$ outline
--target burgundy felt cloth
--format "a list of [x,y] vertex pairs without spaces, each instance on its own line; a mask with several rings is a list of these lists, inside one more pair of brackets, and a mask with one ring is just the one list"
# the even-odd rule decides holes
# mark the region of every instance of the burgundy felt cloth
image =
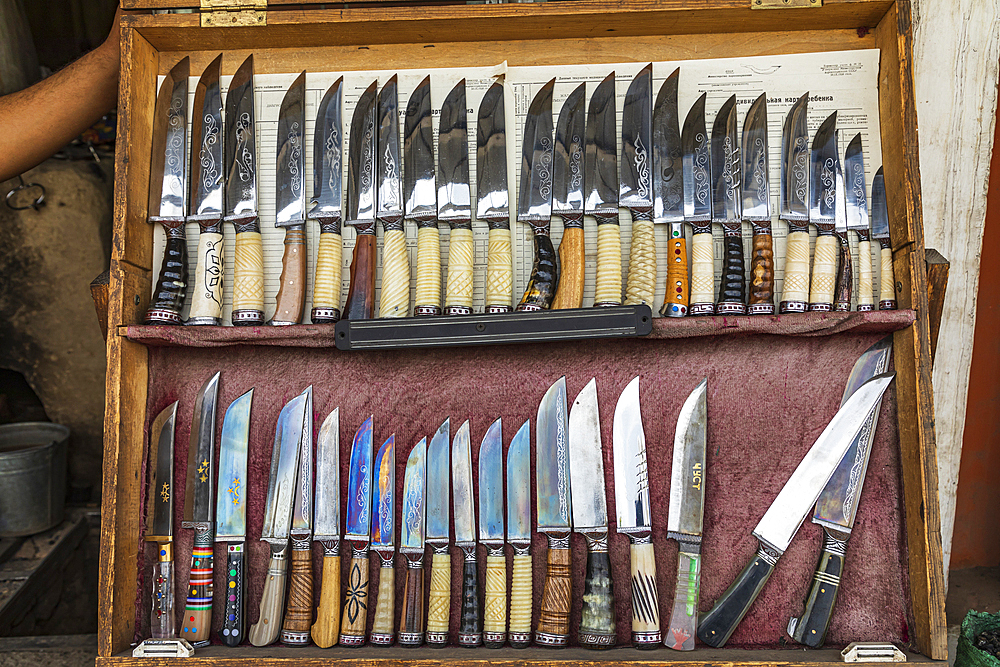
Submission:
[[[628,540],[615,532],[612,418],[619,393],[639,374],[643,423],[646,435],[661,627],[666,633],[676,580],[677,544],[665,539],[673,440],[678,412],[687,395],[704,377],[708,377],[708,449],[701,610],[707,611],[752,557],[758,544],[750,532],[839,406],[846,379],[857,356],[882,336],[907,324],[905,312],[895,317],[829,335],[722,335],[681,338],[611,339],[572,343],[369,352],[341,352],[331,348],[239,345],[219,348],[162,346],[149,348],[149,386],[146,425],[171,401],[179,400],[175,445],[175,537],[176,603],[180,630],[192,544],[192,531],[180,528],[190,427],[195,395],[207,378],[221,369],[217,434],[227,405],[253,386],[254,390],[249,448],[247,540],[248,568],[247,627],[257,619],[269,551],[260,538],[276,419],[282,406],[312,383],[315,430],[334,407],[340,407],[341,513],[346,514],[347,464],[354,432],[366,417],[373,414],[375,448],[396,433],[397,537],[405,463],[411,447],[450,417],[453,431],[467,418],[471,423],[473,477],[478,478],[478,446],[490,423],[502,416],[505,457],[511,438],[525,420],[532,420],[532,442],[538,402],[552,382],[565,374],[569,403],[592,377],[597,378],[619,644],[630,642],[631,598]],[[846,570],[827,638],[828,644],[841,646],[853,641],[888,641],[908,645],[911,618],[894,388],[890,388],[883,405],[855,527],[847,550]],[[807,519],[751,610],[730,640],[728,647],[781,647],[787,640],[784,631],[790,616],[799,615],[819,556],[822,530]],[[137,555],[136,640],[149,636],[150,569],[155,561],[154,544],[144,544]],[[573,536],[574,604],[570,619],[572,644],[579,624],[586,555],[583,537]],[[536,532],[532,549],[534,561],[535,623],[545,574],[546,539]],[[216,545],[214,629],[221,627],[225,545]],[[461,553],[453,546],[452,641],[456,639],[461,590]],[[368,629],[374,616],[378,561],[372,553]],[[397,554],[396,627],[401,613],[404,559]],[[319,601],[322,548],[314,544],[314,597]],[[485,549],[480,549],[480,596],[485,580]],[[342,573],[346,575],[350,549],[344,543]]]

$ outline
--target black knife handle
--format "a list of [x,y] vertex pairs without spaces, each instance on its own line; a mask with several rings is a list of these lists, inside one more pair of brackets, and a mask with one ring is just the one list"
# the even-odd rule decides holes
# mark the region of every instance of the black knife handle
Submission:
[[614,646],[616,635],[616,624],[610,559],[607,549],[607,533],[595,539],[588,535],[584,535],[587,541],[588,551],[581,620],[578,636],[579,644],[585,648],[596,649],[606,649]]
[[770,223],[759,225],[754,222],[753,247],[751,257],[749,314],[774,314],[774,269],[772,237]]
[[163,222],[166,238],[163,260],[151,303],[146,313],[146,324],[174,325],[181,324],[180,314],[183,304],[188,278],[187,246],[183,221]]
[[359,232],[356,239],[350,271],[350,287],[349,292],[344,310],[343,319],[354,320],[361,320],[372,319],[374,312],[375,273],[376,265],[376,237],[372,226],[372,233]]
[[765,584],[772,574],[779,555],[761,545],[758,549],[755,557],[734,581],[710,611],[701,618],[698,627],[698,636],[704,643],[716,648],[723,646],[747,613]]
[[460,646],[471,648],[478,646],[482,643],[482,629],[478,590],[478,567],[476,545],[469,547],[465,546],[461,547],[464,555],[463,570],[462,596],[458,636],[458,642]]
[[424,603],[424,582],[423,553],[418,554],[406,554],[407,567],[405,576],[403,608],[399,628],[399,642],[401,646],[414,647],[422,645],[424,641],[425,626]]
[[746,289],[744,255],[742,232],[738,230],[733,230],[725,229],[722,278],[720,284],[719,301],[716,308],[716,313],[721,315],[732,314],[742,315],[746,313]]
[[849,312],[851,308],[851,299],[853,283],[853,269],[850,249],[846,233],[837,233],[840,243],[840,254],[837,277],[834,308],[835,312]]
[[805,610],[801,617],[791,619],[788,626],[788,633],[796,642],[815,648],[823,644],[839,589],[840,581],[843,572],[847,538],[839,538],[824,528],[824,542],[818,565],[805,604]]
[[550,309],[559,281],[558,268],[555,251],[549,236],[544,234],[534,233],[534,260],[529,283],[516,309],[518,311],[533,311]]
[[244,604],[246,588],[246,582],[244,564],[244,543],[229,543],[226,570],[226,582],[224,590],[224,614],[223,627],[219,634],[219,638],[223,644],[232,647],[238,646],[243,641],[245,634],[245,625]]

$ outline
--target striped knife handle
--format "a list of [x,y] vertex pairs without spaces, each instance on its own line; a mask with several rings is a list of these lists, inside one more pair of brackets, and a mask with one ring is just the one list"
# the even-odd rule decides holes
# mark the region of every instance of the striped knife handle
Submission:
[[787,236],[783,286],[783,291],[779,308],[780,314],[805,312],[808,308],[810,277],[809,234],[807,229],[794,227],[789,222],[789,231]]
[[813,262],[812,278],[809,310],[817,312],[830,312],[832,308],[837,272],[837,262],[839,254],[839,240],[834,234],[821,234],[816,238]]
[[598,231],[597,270],[594,307],[622,305],[621,247],[620,228],[616,217],[609,220],[599,220]]
[[217,325],[221,324],[225,259],[224,258],[224,239],[220,225],[210,229],[202,228],[199,238],[191,306],[187,325]]
[[633,213],[632,233],[627,277],[626,281],[625,300],[625,305],[638,305],[645,304],[652,307],[654,301],[657,267],[656,248],[653,221],[647,215]]
[[559,247],[559,281],[551,307],[554,310],[580,308],[582,304],[583,292],[585,280],[585,252],[584,231],[582,227],[570,227],[566,226]]
[[512,648],[524,648],[530,645],[533,601],[533,564],[529,545],[519,549],[515,545],[514,550],[510,608],[509,639]]
[[448,257],[448,266],[445,303],[445,315],[468,315],[472,313],[474,252],[473,235],[471,226],[453,226],[450,235]]
[[316,616],[316,620],[311,629],[311,636],[314,643],[321,648],[328,648],[338,642],[341,617],[341,565],[339,549],[339,541],[331,540],[323,540],[324,554],[322,573],[320,601]]
[[880,295],[879,310],[897,310],[897,305],[895,294],[895,282],[892,252],[888,239],[880,239]]
[[321,223],[314,280],[311,317],[312,323],[336,323],[340,318],[340,303],[343,243],[339,221],[335,223]]
[[558,266],[556,260],[556,254],[550,238],[547,234],[540,233],[536,230],[534,237],[534,260],[529,281],[525,291],[516,309],[519,312],[545,310],[550,309],[559,281]]
[[223,644],[233,647],[242,643],[245,633],[245,606],[246,586],[244,548],[244,543],[229,543],[226,570],[226,582],[224,590],[225,599],[223,628],[218,635]]
[[489,648],[499,648],[503,646],[506,640],[507,620],[507,589],[506,558],[502,547],[488,547],[485,589],[485,599],[483,641],[484,645]]
[[746,285],[743,240],[741,228],[733,229],[725,228],[724,243],[723,269],[720,287],[719,300],[716,305],[716,312],[721,315],[728,314],[743,315],[746,311]]
[[411,554],[406,554],[407,566],[404,585],[404,597],[402,613],[399,628],[399,645],[410,647],[421,646],[424,642],[425,627],[424,598],[424,580],[423,553]]
[[432,222],[423,226],[418,225],[416,280],[416,287],[414,316],[436,316],[441,314],[441,261],[440,234],[436,223]]
[[432,558],[431,577],[428,604],[426,640],[429,645],[437,647],[443,647],[448,643],[451,594],[451,556],[448,552],[448,545],[435,545]]
[[512,256],[511,233],[509,227],[490,227],[489,233],[486,280],[485,309],[486,313],[505,313],[512,311]]
[[[697,627],[700,585],[700,544],[678,539],[679,546],[678,561],[678,570],[672,612],[664,642],[667,647],[681,651],[689,651],[695,648],[695,635]],[[672,534],[668,537],[680,537]]]
[[285,644],[292,646],[303,646],[309,643],[310,630],[312,622],[313,598],[313,581],[311,543],[311,536],[307,535],[304,539],[291,538],[291,565],[289,579],[289,590],[280,640]]
[[373,645],[387,646],[392,644],[394,639],[394,602],[395,592],[394,569],[394,552],[385,553],[377,552],[381,563],[379,571],[379,583],[374,621],[369,640]]
[[859,234],[858,255],[858,269],[859,277],[857,307],[858,312],[871,312],[874,308],[872,250],[871,243],[869,239]]
[[264,324],[264,280],[263,245],[258,221],[255,217],[251,222],[244,225],[235,223],[236,235],[234,257],[233,302],[232,322],[234,326],[256,326]]
[[407,317],[409,313],[410,281],[410,268],[405,233],[400,222],[397,228],[386,227],[383,239],[382,270],[379,311],[379,318],[400,318]]
[[172,554],[172,542],[157,544],[159,559],[153,569],[153,586],[151,620],[151,638],[171,638],[176,636],[174,606],[174,576]]
[[185,639],[195,646],[203,646],[209,644],[213,596],[213,530],[210,524],[199,524],[195,527],[186,605],[182,625],[181,638]]
[[689,298],[688,257],[687,246],[682,223],[670,223],[670,234],[671,238],[668,245],[668,260],[664,300],[660,312],[661,316],[678,318],[686,316],[688,312]]
[[464,546],[460,547],[463,553],[463,577],[458,638],[459,645],[468,648],[473,648],[482,644],[482,634],[481,615],[479,603],[478,562],[476,544],[471,546]]
[[159,275],[145,319],[146,324],[174,325],[181,324],[180,312],[182,308],[188,279],[187,245],[184,220],[161,220],[166,234],[166,241]]
[[611,567],[607,544],[607,532],[594,537],[585,533],[588,551],[581,620],[578,635],[579,644],[585,648],[596,649],[606,649],[614,646],[616,634],[616,625]]
[[846,552],[846,536],[839,538],[824,528],[824,541],[820,557],[805,604],[805,610],[801,617],[791,619],[788,626],[788,633],[796,642],[815,648],[823,645],[837,596],[844,567],[844,560]]
[[847,234],[837,234],[840,242],[838,268],[834,307],[835,312],[849,312],[851,308],[851,301],[853,285],[853,271],[851,254]]
[[553,647],[561,647],[567,644],[569,633],[569,619],[572,583],[571,572],[571,552],[569,546],[569,536],[558,538],[548,534],[549,544],[547,562],[547,569],[540,609],[540,614],[535,636],[535,643],[542,646]]
[[646,649],[658,647],[661,640],[658,593],[656,583],[656,569],[654,549],[649,537],[642,538],[630,536],[631,541],[630,548],[631,577],[633,609],[632,628],[632,643],[635,648]]
[[374,300],[376,257],[376,240],[374,224],[370,224],[370,232],[364,228],[360,228],[356,238],[352,262],[350,269],[350,288],[343,314],[343,319],[354,320],[364,320],[371,319],[374,314]]
[[748,314],[753,315],[769,315],[774,313],[774,272],[773,243],[770,222],[760,224],[753,222],[753,232],[750,274],[750,292]]

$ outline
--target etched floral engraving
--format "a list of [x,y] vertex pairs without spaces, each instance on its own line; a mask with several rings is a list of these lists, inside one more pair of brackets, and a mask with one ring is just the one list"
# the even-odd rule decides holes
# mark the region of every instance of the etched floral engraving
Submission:
[[864,172],[863,165],[859,164],[855,164],[852,169],[854,176],[852,187],[852,191],[856,198],[858,206],[867,209]]
[[391,145],[387,145],[383,156],[385,161],[385,183],[392,185],[379,192],[381,196],[385,201],[380,203],[381,210],[390,210],[398,207],[398,167],[391,149]]
[[178,197],[183,197],[183,160],[185,145],[185,133],[186,119],[183,115],[183,98],[177,97],[172,100],[168,111],[167,134],[165,153],[165,167],[164,172],[172,177],[164,179],[170,190],[169,194]]
[[569,489],[567,475],[568,462],[567,455],[567,444],[565,404],[561,394],[556,401],[556,418],[557,430],[556,434],[557,450],[557,465],[558,489],[560,508],[560,516],[565,522],[569,522],[569,510],[568,499]]
[[752,180],[756,187],[758,199],[762,202],[766,201],[767,197],[767,170],[766,149],[762,137],[757,137],[754,141],[755,156],[753,168],[753,175]]
[[643,144],[641,138],[637,138],[635,144],[635,149],[634,164],[638,179],[638,194],[641,199],[648,199],[650,196],[650,179],[648,165],[647,149]]
[[574,135],[572,139],[572,145],[574,149],[570,156],[569,169],[570,167],[570,181],[569,190],[574,191],[582,189],[583,185],[583,174],[582,170],[583,150],[583,144],[579,135]]
[[332,191],[336,189],[342,177],[341,160],[341,144],[339,130],[336,123],[334,123],[326,140],[325,146],[324,161],[328,166],[329,170],[328,181],[328,188]]
[[825,159],[822,164],[820,176],[820,182],[823,192],[822,196],[824,205],[831,211],[835,205],[836,191],[834,185],[834,178],[835,174],[834,170],[835,164],[834,159],[831,157]]
[[695,143],[696,147],[693,157],[694,198],[700,205],[704,206],[708,205],[710,198],[710,189],[709,185],[710,181],[709,171],[710,155],[704,132],[698,132],[695,137]]
[[220,126],[213,114],[209,113],[204,116],[202,144],[199,152],[202,180],[202,189],[208,191],[219,179],[219,166],[216,161],[213,148],[219,141]]
[[290,186],[293,197],[297,198],[301,195],[302,185],[302,180],[300,176],[299,162],[301,154],[301,134],[299,123],[296,121],[291,124],[288,136],[288,141],[290,148],[288,162],[288,170],[290,178]]
[[807,140],[805,136],[801,136],[796,138],[793,149],[791,163],[791,171],[793,179],[793,186],[792,190],[797,201],[805,203],[807,192],[808,159],[809,155]]
[[540,144],[541,152],[536,163],[537,174],[539,185],[538,192],[545,199],[550,199],[552,188],[552,157],[553,147],[551,139],[546,137],[541,139]]

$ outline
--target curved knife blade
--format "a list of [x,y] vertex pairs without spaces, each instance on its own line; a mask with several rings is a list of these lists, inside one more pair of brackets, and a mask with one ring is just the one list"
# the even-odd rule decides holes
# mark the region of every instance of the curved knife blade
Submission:
[[631,83],[626,94],[622,114],[621,176],[619,194],[619,205],[640,212],[652,211],[653,198],[650,169],[650,152],[652,145],[652,65],[649,64],[639,71]]
[[682,162],[683,154],[678,111],[678,97],[679,67],[661,85],[654,104],[652,125],[653,151],[653,197],[654,219],[657,223],[680,223],[684,221],[684,178]]
[[839,160],[836,137],[837,112],[835,110],[823,123],[816,132],[812,145],[810,179],[810,221],[814,224],[826,226],[831,232],[836,221],[837,201],[836,187],[837,183],[836,175],[839,170]]
[[507,179],[506,132],[504,100],[504,85],[498,80],[487,91],[480,105],[477,120],[477,219],[507,223],[509,219],[509,195]]
[[851,230],[867,232],[869,228],[869,219],[865,173],[861,134],[857,133],[848,146],[844,157],[845,189],[847,212],[847,229]]
[[336,221],[338,234],[342,213],[342,181],[343,177],[342,160],[343,137],[342,118],[343,77],[340,77],[326,92],[318,108],[314,133],[313,154],[313,193],[309,218],[323,222],[327,220]]
[[225,211],[227,220],[237,220],[257,216],[256,145],[256,135],[253,82],[253,56],[249,55],[230,82],[226,100],[225,127]]
[[428,75],[415,89],[408,100],[404,125],[404,161],[405,165],[403,186],[406,219],[420,222],[436,220],[437,212],[433,131],[433,118],[431,110],[430,78]]
[[613,71],[598,86],[591,97],[587,113],[585,155],[585,174],[584,179],[586,190],[585,209],[587,214],[598,216],[617,216],[619,191],[617,155],[617,124],[615,104],[615,77]]
[[370,533],[371,519],[372,484],[372,436],[373,416],[370,416],[359,428],[354,437],[349,468],[348,503],[345,538],[368,542]]
[[347,224],[363,226],[374,224],[376,200],[375,182],[376,138],[375,129],[376,111],[377,81],[373,81],[371,85],[363,92],[355,108],[352,120],[349,148]]
[[190,192],[191,214],[190,219],[219,221],[222,217],[224,175],[223,170],[222,100],[219,82],[222,56],[221,54],[205,68],[196,88],[191,141],[191,175]]
[[769,222],[771,218],[770,207],[768,163],[767,116],[766,94],[761,94],[750,107],[744,121],[741,153],[743,179],[741,183],[742,218],[754,222]]
[[552,164],[553,154],[552,95],[555,80],[553,78],[536,93],[529,107],[523,130],[521,172],[517,220],[537,227],[547,234],[552,207]]
[[809,92],[798,99],[789,111],[784,122],[782,137],[782,150],[780,188],[779,192],[780,208],[779,216],[783,221],[798,222],[802,226],[809,221],[809,152],[807,118]]
[[383,86],[378,98],[378,132],[377,147],[378,153],[377,174],[378,178],[377,193],[377,218],[382,221],[400,220],[403,215],[403,204],[401,200],[401,166],[400,161],[398,95],[397,77],[395,73]]
[[400,550],[403,553],[424,554],[426,502],[425,495],[427,441],[425,436],[412,449],[407,461],[404,476]]
[[300,452],[298,459],[298,468],[290,534],[301,539],[308,539],[312,532],[313,510],[313,422],[312,399],[312,385],[304,391],[305,401],[301,430]]
[[287,227],[305,224],[305,168],[304,147],[305,125],[305,72],[302,72],[288,89],[281,103],[278,120],[277,138],[275,195],[276,227]]
[[736,96],[732,95],[723,105],[719,111],[713,124],[711,147],[712,185],[712,220],[717,223],[732,223],[739,220],[741,204],[740,195],[741,178],[736,106]]
[[211,522],[215,508],[214,497],[215,480],[213,472],[216,414],[219,380],[222,372],[218,372],[206,381],[196,397],[191,428],[188,454],[187,481],[182,528],[193,528],[195,523]]
[[585,109],[585,84],[581,83],[563,102],[556,125],[553,155],[553,191],[551,209],[552,213],[563,217],[567,224],[572,220],[581,222],[584,211],[584,165],[585,127],[586,118]]
[[378,477],[374,489],[373,503],[372,507],[375,513],[371,534],[371,545],[373,550],[390,552],[394,551],[394,518],[395,468],[395,438],[394,433],[381,447],[375,459],[374,470]]
[[883,167],[880,167],[873,178],[871,205],[872,210],[871,219],[872,238],[887,242],[890,240],[890,232],[889,228]]
[[184,220],[187,208],[185,182],[187,175],[187,107],[190,58],[185,57],[172,68],[161,85],[157,96],[154,120],[152,160],[148,211],[151,221],[164,219],[173,220]]
[[437,202],[439,220],[451,224],[468,222],[471,218],[471,210],[469,180],[469,168],[465,79],[462,79],[449,93],[441,107],[438,140]]
[[494,546],[500,546],[505,542],[504,523],[503,487],[504,479],[503,470],[502,421],[498,418],[489,428],[484,436],[480,446],[478,462],[479,506],[479,538],[482,543]]
[[707,222],[711,220],[712,210],[711,184],[712,180],[712,160],[709,139],[706,129],[705,107],[707,94],[702,94],[690,109],[685,119],[682,134],[684,217],[687,222]]

